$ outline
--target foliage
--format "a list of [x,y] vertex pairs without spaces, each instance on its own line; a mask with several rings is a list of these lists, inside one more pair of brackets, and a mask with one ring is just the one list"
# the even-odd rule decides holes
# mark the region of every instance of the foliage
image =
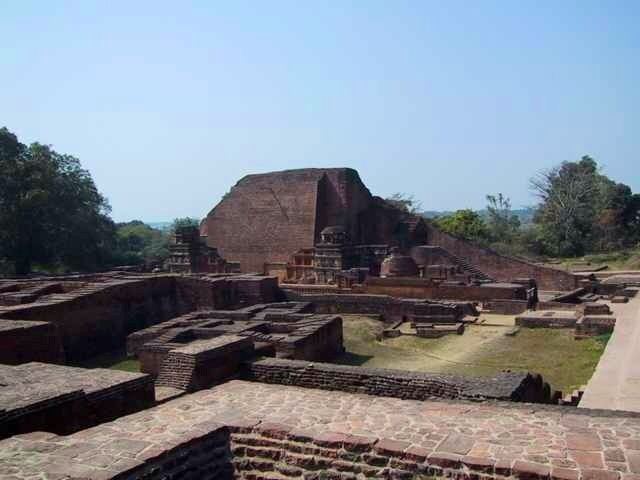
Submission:
[[487,226],[479,214],[470,209],[463,209],[455,211],[451,214],[436,218],[435,222],[440,229],[450,234],[463,239],[477,241],[485,244],[489,237]]
[[110,263],[115,240],[115,225],[109,217],[110,208],[108,202],[98,191],[88,171],[82,168],[78,159],[58,153],[48,146],[37,143],[27,146],[19,142],[16,136],[3,127],[0,131],[0,168],[3,173],[0,177],[0,257],[11,264],[14,272],[20,274],[30,273],[33,263],[50,264],[63,264],[72,269],[91,270],[101,268]]
[[541,202],[534,221],[541,226],[546,247],[547,253],[562,256],[579,256],[591,251],[599,251],[633,245],[640,237],[640,195],[632,193],[627,185],[616,183],[601,173],[596,161],[588,156],[584,156],[577,162],[564,162],[553,169],[541,172],[530,181],[531,187]]
[[385,199],[386,202],[405,212],[415,214],[419,212],[421,208],[421,202],[417,201],[413,195],[408,195],[404,193],[394,193],[392,196]]
[[192,227],[199,227],[199,219],[192,217],[180,217],[182,218],[177,218],[173,220],[171,228],[171,232],[175,232],[178,228],[191,226]]
[[149,265],[160,264],[168,257],[168,243],[169,233],[153,228],[139,220],[135,220],[127,223],[121,223],[117,225],[118,264],[145,264]]
[[512,241],[520,226],[520,220],[511,210],[511,200],[500,193],[496,196],[492,195],[485,196],[488,202],[487,209],[487,213],[486,226],[488,234],[492,241],[497,242],[504,242],[508,243]]

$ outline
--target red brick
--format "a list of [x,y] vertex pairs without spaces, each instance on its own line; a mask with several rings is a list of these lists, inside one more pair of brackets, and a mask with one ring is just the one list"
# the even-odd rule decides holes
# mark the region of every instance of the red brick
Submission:
[[443,468],[453,468],[451,469],[459,468],[461,464],[461,456],[456,454],[449,453],[443,452],[435,452],[430,454],[428,458],[428,464],[437,466]]
[[568,433],[566,436],[567,448],[571,450],[598,451],[602,450],[602,444],[600,439],[596,433]]
[[404,457],[405,459],[420,463],[425,462],[432,450],[418,446],[412,445],[404,453]]
[[462,459],[462,463],[470,469],[475,471],[488,473],[492,473],[495,465],[495,460],[488,458],[472,456],[464,456]]
[[553,467],[551,473],[551,480],[580,480],[580,474],[579,470],[565,468]]
[[347,435],[344,441],[344,448],[349,451],[362,452],[370,450],[377,441],[378,440],[376,437],[372,437],[356,435]]
[[604,466],[601,452],[570,451],[570,456],[577,462],[581,469],[589,468],[596,469],[602,469]]
[[621,477],[619,472],[611,471],[600,469],[582,469],[582,480],[617,480]]
[[550,476],[551,470],[549,466],[537,463],[515,460],[512,470],[512,474],[518,478],[524,480],[535,480],[548,479]]
[[402,457],[404,452],[410,447],[410,443],[404,441],[400,441],[388,439],[381,439],[374,447],[375,451],[381,454],[399,457]]
[[436,450],[439,452],[444,452],[453,453],[461,455],[466,455],[470,451],[476,441],[471,437],[454,433],[452,433],[440,444]]

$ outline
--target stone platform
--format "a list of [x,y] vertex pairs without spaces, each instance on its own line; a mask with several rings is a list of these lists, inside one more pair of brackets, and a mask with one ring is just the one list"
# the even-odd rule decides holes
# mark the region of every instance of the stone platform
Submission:
[[0,441],[0,479],[55,478],[108,479],[113,478],[184,478],[286,478],[319,478],[318,471],[326,472],[324,478],[355,479],[357,474],[387,478],[414,478],[414,473],[459,478],[501,478],[577,480],[638,480],[640,472],[640,417],[636,415],[561,407],[487,403],[406,400],[239,381],[232,381],[66,437],[39,432]]
[[70,433],[150,407],[154,404],[154,391],[152,379],[149,375],[103,369],[86,369],[34,362],[16,366],[0,365],[0,438],[36,430],[43,430],[64,434]]

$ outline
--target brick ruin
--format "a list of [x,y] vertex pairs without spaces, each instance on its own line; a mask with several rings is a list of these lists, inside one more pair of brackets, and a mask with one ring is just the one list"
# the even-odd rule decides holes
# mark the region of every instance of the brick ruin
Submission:
[[418,401],[235,380],[66,437],[41,431],[0,440],[0,467],[6,478],[25,480],[33,478],[110,479],[263,479],[382,478],[405,479],[430,477],[537,480],[634,480],[640,472],[640,418],[635,414],[497,402],[487,403],[434,400]]
[[[482,311],[517,314],[519,326],[574,328],[577,338],[611,331],[616,323],[606,305],[595,301],[602,296],[627,298],[638,292],[626,277],[606,283],[503,256],[440,232],[433,224],[398,209],[369,193],[353,169],[307,169],[248,176],[239,181],[199,226],[179,230],[171,248],[170,273],[138,274],[123,272],[30,279],[0,280],[0,440],[0,478],[154,479],[179,478],[302,479],[413,478],[417,475],[475,479],[570,480],[635,480],[640,473],[640,420],[636,414],[577,410],[536,373],[505,371],[483,378],[330,364],[344,351],[341,314],[371,315],[383,323],[382,337],[401,335],[400,326],[410,324],[418,337],[461,332]],[[83,360],[119,349],[138,359],[141,373],[77,368]]]
[[350,285],[361,282],[366,276],[379,276],[382,263],[395,247],[407,252],[416,263],[415,275],[435,280],[510,282],[516,278],[533,278],[541,289],[570,290],[577,287],[580,277],[565,271],[544,267],[513,257],[505,256],[442,232],[431,222],[397,208],[379,197],[373,196],[363,183],[355,170],[346,168],[290,170],[244,176],[209,213],[201,225],[201,232],[211,248],[216,248],[222,257],[239,265],[241,271],[275,275],[288,282]]
[[155,404],[153,380],[149,375],[102,369],[86,369],[50,364],[32,362],[14,366],[0,365],[0,438],[18,434],[36,431],[45,431],[65,435],[151,407]]

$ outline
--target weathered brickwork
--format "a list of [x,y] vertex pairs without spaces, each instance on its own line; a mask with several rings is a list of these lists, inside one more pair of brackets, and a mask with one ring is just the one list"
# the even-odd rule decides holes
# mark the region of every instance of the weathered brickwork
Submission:
[[224,308],[278,300],[281,295],[276,278],[238,275],[216,276],[141,275],[134,276],[114,274],[79,280],[75,288],[65,288],[65,293],[48,293],[38,297],[36,302],[0,307],[0,347],[4,347],[0,356],[4,363],[17,364],[29,361],[42,361],[64,363],[72,363],[123,347],[127,334],[199,308]]
[[405,319],[409,319],[417,315],[429,315],[450,316],[458,320],[466,314],[478,313],[470,302],[436,301],[394,297],[386,295],[362,294],[326,293],[310,294],[300,293],[295,289],[283,289],[287,299],[291,301],[304,301],[313,303],[317,313],[346,314],[361,314],[378,316],[386,322],[392,323]]
[[536,403],[549,403],[557,399],[557,395],[553,396],[549,385],[538,375],[532,375],[525,372],[503,372],[490,377],[470,377],[388,369],[356,367],[323,363],[276,359],[264,359],[244,364],[243,377],[253,381],[366,394],[370,395],[422,400],[433,398],[491,400],[505,400]]
[[312,169],[291,170],[246,176],[240,180],[222,200],[207,216],[206,224],[207,244],[218,249],[224,259],[239,262],[241,271],[264,273],[266,264],[287,262],[295,252],[307,248],[312,248],[320,238],[320,233],[325,227],[339,225],[344,228],[349,239],[355,244],[396,244],[404,239],[418,237],[422,232],[400,231],[407,214],[393,207],[377,197],[372,196],[355,170],[344,168]]
[[428,279],[416,278],[390,278],[368,277],[360,288],[354,288],[354,292],[359,292],[371,294],[388,295],[403,298],[419,298],[437,300],[454,300],[475,301],[479,302],[493,300],[526,300],[526,289],[523,285],[504,283],[490,283],[482,285],[455,285],[435,284]]
[[578,287],[580,277],[562,270],[539,266],[514,257],[505,256],[486,248],[481,247],[465,240],[459,239],[440,230],[429,222],[427,226],[427,241],[428,245],[440,246],[452,254],[465,260],[498,281],[510,281],[516,278],[531,278],[535,279],[539,288],[547,290],[572,290]]
[[28,363],[17,366],[0,365],[0,438],[20,433],[42,430],[63,434],[67,434],[147,408],[154,404],[154,389],[151,377],[143,374],[101,369],[83,369],[43,363]]
[[467,479],[572,480],[636,480],[640,470],[640,419],[637,415],[559,407],[503,403],[481,403],[404,400],[284,386],[234,381],[65,437],[39,432],[0,441],[0,474],[12,479],[53,478],[113,479],[208,478],[277,479],[352,479],[360,477],[413,478],[417,475]]
[[[212,385],[212,381],[202,383],[196,379],[210,375],[217,381],[235,373],[239,362],[252,355],[256,343],[259,355],[272,355],[285,358],[328,361],[344,351],[341,318],[333,315],[318,315],[313,313],[313,305],[302,302],[281,302],[283,303],[260,304],[236,310],[200,310],[156,325],[129,335],[127,342],[127,351],[141,360],[141,371],[158,377],[158,384],[190,390]],[[204,362],[198,375],[198,360],[193,352],[195,348],[203,358],[220,363],[220,373],[213,372],[217,367]]]
[[13,365],[33,361],[49,363],[64,363],[64,353],[55,324],[46,322],[13,320],[0,320],[0,364],[6,364]]

